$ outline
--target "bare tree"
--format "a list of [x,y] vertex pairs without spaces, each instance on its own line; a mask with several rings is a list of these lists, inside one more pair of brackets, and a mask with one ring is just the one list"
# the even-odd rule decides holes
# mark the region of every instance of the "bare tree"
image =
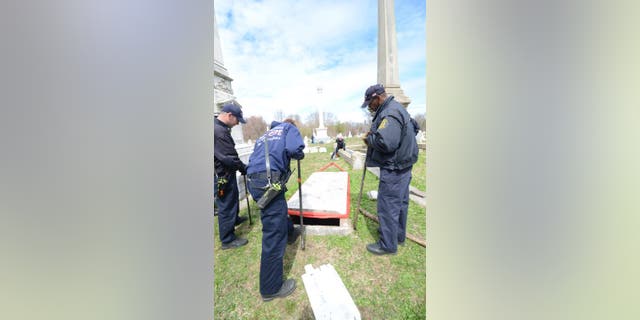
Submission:
[[246,123],[242,127],[244,139],[250,139],[254,141],[256,140],[266,132],[267,124],[264,119],[260,116],[253,116],[246,118]]
[[336,123],[337,119],[335,115],[333,113],[329,112],[325,112],[324,115],[324,121],[325,125],[332,125]]
[[308,114],[305,119],[305,126],[311,127],[312,128],[316,128],[319,126],[318,113],[319,112],[313,112],[309,114]]
[[301,117],[297,114],[291,114],[286,116],[286,118],[288,118],[293,119],[297,126],[300,127],[298,126],[302,125]]

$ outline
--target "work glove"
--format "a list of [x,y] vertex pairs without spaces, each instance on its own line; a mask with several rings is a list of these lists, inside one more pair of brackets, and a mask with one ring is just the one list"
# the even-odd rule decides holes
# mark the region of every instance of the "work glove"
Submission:
[[243,176],[247,174],[247,169],[246,165],[243,164],[239,169],[239,171]]
[[366,145],[368,146],[369,145],[368,138],[368,137],[371,133],[370,131],[366,133],[363,139],[363,140],[365,144]]

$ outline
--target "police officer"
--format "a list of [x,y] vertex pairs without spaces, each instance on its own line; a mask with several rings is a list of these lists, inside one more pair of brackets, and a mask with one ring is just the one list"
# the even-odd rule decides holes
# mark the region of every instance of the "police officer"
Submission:
[[415,136],[418,131],[417,125],[403,106],[386,93],[384,87],[379,83],[368,88],[365,92],[365,99],[361,107],[367,107],[373,115],[371,128],[364,138],[364,142],[368,147],[367,166],[380,167],[380,176],[378,189],[377,208],[380,227],[380,238],[378,242],[367,245],[367,250],[377,255],[397,253],[397,244],[404,244],[405,239],[409,197],[409,186],[411,179],[411,170],[418,157],[418,148]]
[[247,239],[236,237],[234,233],[235,226],[244,222],[247,218],[238,216],[239,208],[239,196],[236,178],[236,171],[240,171],[242,175],[246,175],[246,165],[241,161],[235,148],[235,144],[230,132],[232,127],[240,123],[246,123],[241,108],[237,102],[232,101],[224,104],[222,108],[221,112],[215,120],[214,139],[215,137],[214,150],[214,160],[216,180],[216,198],[215,202],[218,209],[218,214],[219,236],[223,250],[241,247],[248,243]]
[[291,173],[290,168],[290,159],[304,159],[304,142],[294,122],[290,119],[286,119],[283,123],[272,123],[272,128],[256,141],[253,153],[250,157],[247,172],[249,180],[249,190],[254,200],[258,201],[263,195],[269,182],[267,174],[266,152],[268,148],[271,183],[280,183],[281,191],[261,210],[262,232],[262,248],[260,266],[260,292],[264,301],[269,301],[275,298],[288,296],[295,291],[296,283],[294,279],[283,280],[283,260],[287,241],[292,244],[299,234],[299,230],[294,228],[287,214],[288,209],[284,194],[286,190],[286,180]]

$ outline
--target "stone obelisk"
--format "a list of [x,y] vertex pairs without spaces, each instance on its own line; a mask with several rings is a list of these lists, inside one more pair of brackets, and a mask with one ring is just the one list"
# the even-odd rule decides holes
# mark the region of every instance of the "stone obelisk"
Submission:
[[395,20],[394,0],[378,0],[378,66],[377,81],[384,86],[387,93],[393,95],[398,102],[407,107],[411,101],[408,97],[404,95],[403,91],[400,87],[399,74]]
[[319,123],[319,127],[315,129],[315,139],[314,139],[316,143],[326,143],[331,139],[327,135],[327,129],[324,125],[324,121],[323,104],[324,102],[322,98],[323,88],[318,86],[317,90],[318,96],[318,111]]
[[228,71],[224,65],[224,62],[222,54],[221,43],[217,28],[217,23],[214,11],[214,93],[215,113],[219,112],[222,104],[227,101],[236,99],[233,93],[231,83],[233,80],[230,76]]
[[[214,92],[214,114],[218,114],[221,110],[223,104],[228,101],[232,100],[236,100],[231,83],[233,80],[230,76],[228,71],[225,66],[222,54],[221,43],[218,32],[216,19],[214,10]],[[237,125],[232,128],[231,134],[237,146],[244,143],[244,139],[241,125]]]

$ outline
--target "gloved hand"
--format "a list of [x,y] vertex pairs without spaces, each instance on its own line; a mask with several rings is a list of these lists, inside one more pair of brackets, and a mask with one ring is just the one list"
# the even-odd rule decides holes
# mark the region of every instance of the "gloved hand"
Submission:
[[365,144],[366,145],[368,146],[369,145],[368,141],[367,137],[368,139],[368,137],[371,133],[370,131],[366,133],[363,139],[363,140]]
[[244,175],[243,176],[247,174],[247,169],[246,165],[243,164],[239,169],[238,171],[242,174],[240,175]]

